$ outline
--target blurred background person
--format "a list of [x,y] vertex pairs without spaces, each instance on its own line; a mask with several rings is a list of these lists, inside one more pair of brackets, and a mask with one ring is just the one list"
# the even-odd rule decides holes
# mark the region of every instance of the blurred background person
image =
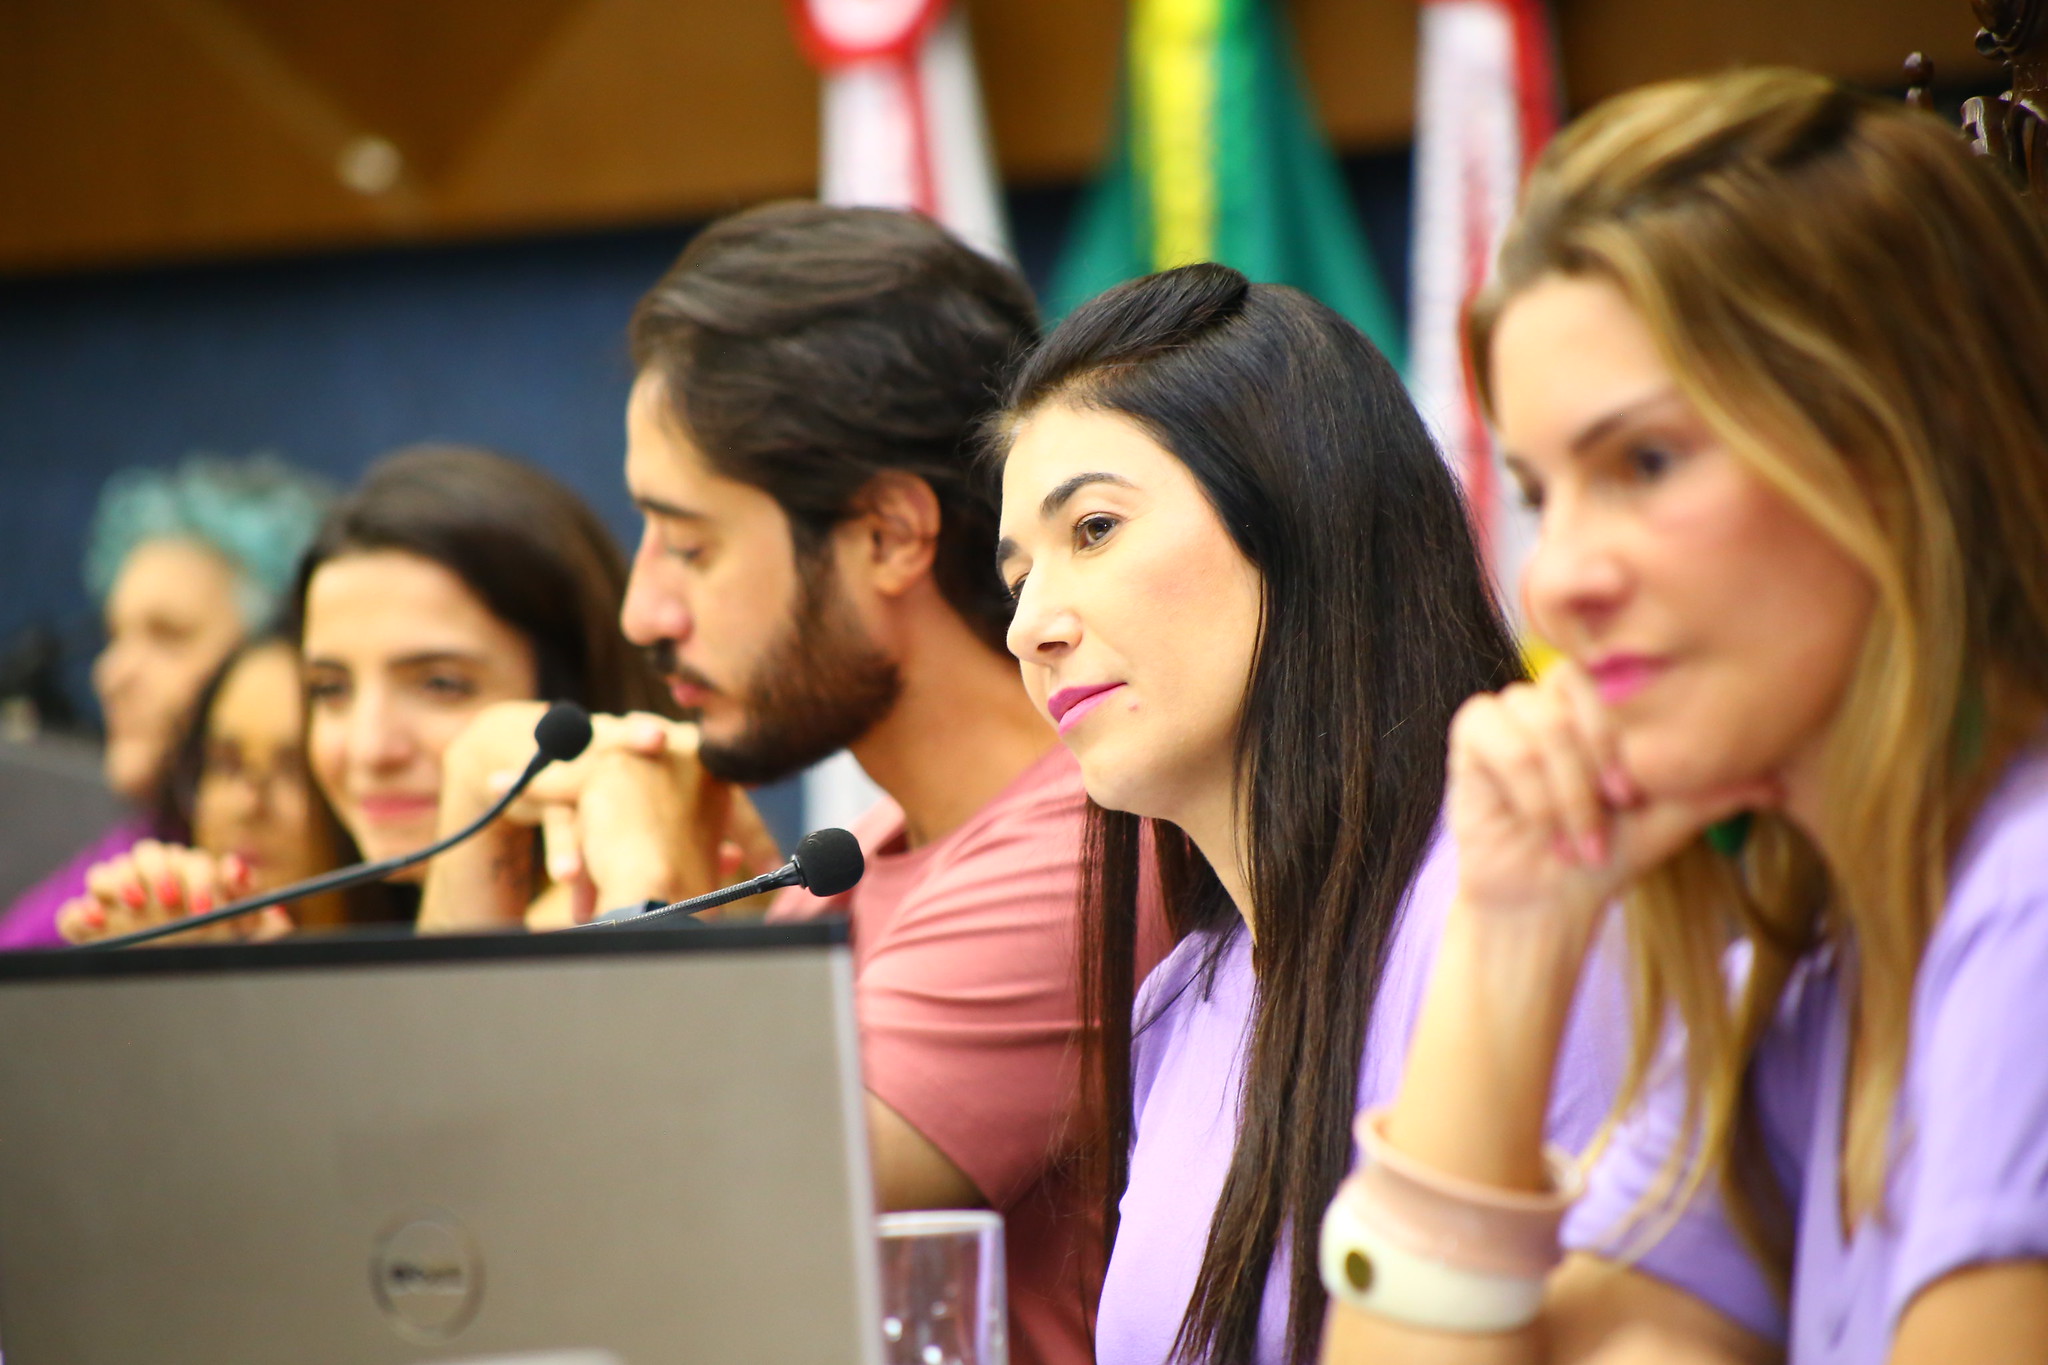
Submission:
[[[304,749],[305,713],[298,652],[290,642],[273,635],[250,642],[233,652],[201,694],[192,727],[171,762],[165,788],[171,806],[193,830],[191,847],[149,839],[87,871],[87,892],[67,903],[58,916],[59,929],[72,942],[87,942],[136,930],[178,915],[201,913],[234,898],[264,893],[337,867],[344,836],[311,782]],[[350,922],[349,892],[310,899],[204,931],[211,938],[268,937],[299,927],[330,927]]]
[[[200,801],[197,848],[150,843],[102,869],[89,900],[66,919],[74,937],[91,940],[150,925],[359,859],[379,860],[412,852],[435,839],[445,751],[481,711],[499,701],[568,699],[602,712],[654,712],[670,705],[649,663],[614,628],[627,577],[624,557],[591,509],[555,480],[517,459],[475,448],[424,445],[388,455],[332,510],[304,557],[292,606],[305,701],[303,746],[313,817],[299,846],[326,855],[313,860],[249,840],[232,807]],[[260,936],[302,927],[412,920],[421,867],[351,893],[346,902],[300,906],[295,916],[258,915],[232,932]],[[497,860],[522,903],[565,897],[568,889],[548,887],[527,834]],[[222,777],[247,758],[225,736],[208,757]],[[323,850],[318,828],[331,812],[333,835]],[[259,876],[262,866],[292,869],[292,876]],[[244,848],[269,862],[248,867]]]
[[[444,751],[480,711],[495,701],[568,699],[601,713],[672,712],[672,704],[648,661],[615,628],[628,574],[624,555],[596,515],[577,495],[531,465],[486,450],[419,446],[383,458],[329,517],[305,558],[295,602],[307,697],[307,753],[314,781],[345,832],[344,859],[382,859],[421,848],[436,837]],[[544,889],[530,837],[500,864],[528,902]],[[412,918],[422,866],[394,878],[388,916]]]
[[107,724],[103,766],[107,784],[137,809],[69,862],[18,898],[0,920],[0,949],[53,946],[63,942],[55,921],[63,904],[84,893],[87,870],[150,837],[184,840],[187,820],[166,797],[167,764],[201,688],[242,638],[269,626],[330,495],[326,485],[263,455],[240,461],[194,456],[172,471],[129,470],[109,481],[94,515],[86,561],[87,586],[103,605],[107,642],[94,664],[91,678]]
[[[484,707],[516,700],[573,700],[593,710],[654,712],[667,699],[652,670],[612,625],[625,594],[626,560],[584,500],[521,460],[466,446],[415,446],[384,457],[334,509],[305,553],[291,604],[291,626],[302,650],[290,660],[306,702],[292,745],[283,744],[274,707],[266,719],[270,776],[292,759],[306,766],[305,811],[296,840],[281,829],[257,836],[230,789],[252,787],[252,744],[215,705],[197,789],[194,848],[151,840],[97,869],[91,889],[67,914],[66,931],[83,942],[153,925],[359,860],[383,860],[434,842],[444,753]],[[426,868],[412,868],[389,881],[221,928],[222,937],[413,919]],[[548,887],[526,834],[498,859],[520,903],[568,894]],[[232,670],[220,692],[276,700],[275,671]],[[296,807],[274,797],[278,825],[290,824]]]

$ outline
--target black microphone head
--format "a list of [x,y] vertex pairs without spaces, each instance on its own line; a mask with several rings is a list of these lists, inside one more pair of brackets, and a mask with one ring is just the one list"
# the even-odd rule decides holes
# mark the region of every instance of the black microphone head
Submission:
[[537,724],[533,735],[540,755],[551,761],[567,761],[578,757],[588,746],[592,737],[592,724],[588,711],[571,701],[558,701],[552,704]]
[[864,872],[864,855],[856,838],[844,829],[828,828],[809,833],[801,839],[792,857],[802,883],[812,894],[822,897],[832,897],[849,890],[859,882]]

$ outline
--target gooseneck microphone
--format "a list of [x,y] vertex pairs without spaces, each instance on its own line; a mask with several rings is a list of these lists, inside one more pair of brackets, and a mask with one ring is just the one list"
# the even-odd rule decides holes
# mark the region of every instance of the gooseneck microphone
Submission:
[[291,901],[375,881],[436,856],[474,835],[498,817],[551,762],[574,760],[590,745],[593,724],[587,712],[575,703],[560,700],[549,707],[534,729],[536,752],[519,777],[491,807],[461,829],[417,851],[374,862],[361,863],[214,909],[80,947],[87,949],[106,949],[132,946],[227,920]]
[[778,869],[734,885],[665,905],[631,906],[602,915],[577,928],[588,929],[625,926],[635,928],[660,927],[688,920],[695,913],[768,891],[799,884],[822,899],[838,895],[856,886],[864,872],[864,856],[856,838],[845,829],[829,828],[804,835],[790,859]]

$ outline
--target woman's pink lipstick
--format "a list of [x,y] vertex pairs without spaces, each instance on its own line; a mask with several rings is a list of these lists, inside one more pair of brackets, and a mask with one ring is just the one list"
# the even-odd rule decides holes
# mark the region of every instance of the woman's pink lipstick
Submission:
[[1613,655],[1589,665],[1587,671],[1602,702],[1610,706],[1618,705],[1640,692],[1659,676],[1665,668],[1663,661],[1648,656],[1632,655]]
[[1119,682],[1061,688],[1048,698],[1047,706],[1061,735],[1065,735],[1106,698],[1124,686]]
[[363,818],[375,824],[404,823],[432,817],[438,809],[438,795],[405,795],[394,794],[359,797],[353,803]]

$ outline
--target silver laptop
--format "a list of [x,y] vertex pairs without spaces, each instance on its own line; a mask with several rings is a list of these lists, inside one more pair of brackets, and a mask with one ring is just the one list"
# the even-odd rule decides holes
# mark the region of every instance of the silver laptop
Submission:
[[880,1365],[872,1207],[844,925],[827,924],[329,943],[0,956],[0,1346],[8,1365],[391,1365],[536,1357],[636,1365]]

